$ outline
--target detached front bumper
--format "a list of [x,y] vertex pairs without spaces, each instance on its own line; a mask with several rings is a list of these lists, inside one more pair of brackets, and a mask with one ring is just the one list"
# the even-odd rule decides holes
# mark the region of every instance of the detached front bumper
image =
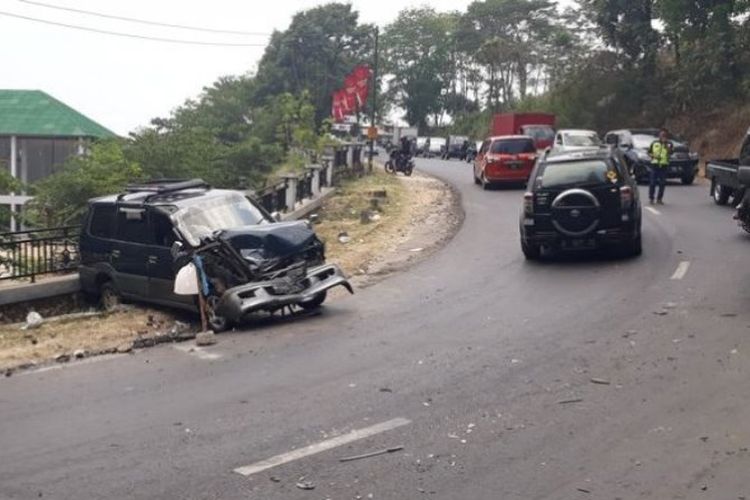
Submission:
[[303,290],[295,293],[280,293],[279,281],[250,283],[227,290],[222,296],[216,309],[216,313],[234,322],[241,320],[245,316],[256,311],[273,310],[289,305],[293,305],[313,300],[320,294],[336,286],[342,286],[353,294],[353,288],[339,267],[333,263],[309,269],[306,276],[302,281]]

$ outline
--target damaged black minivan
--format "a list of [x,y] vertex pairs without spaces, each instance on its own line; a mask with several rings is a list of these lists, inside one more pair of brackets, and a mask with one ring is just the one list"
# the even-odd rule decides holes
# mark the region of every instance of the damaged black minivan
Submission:
[[342,286],[352,293],[352,287],[337,265],[325,263],[325,247],[306,221],[278,222],[259,205],[237,191],[214,189],[200,179],[187,181],[161,180],[130,186],[124,193],[90,200],[80,239],[80,278],[83,291],[100,296],[103,307],[111,308],[122,299],[147,302],[198,311],[197,296],[176,294],[174,290],[175,275],[185,265],[199,261],[209,326],[216,331],[224,330],[254,311],[272,312],[288,307],[317,308],[324,302],[329,288]]

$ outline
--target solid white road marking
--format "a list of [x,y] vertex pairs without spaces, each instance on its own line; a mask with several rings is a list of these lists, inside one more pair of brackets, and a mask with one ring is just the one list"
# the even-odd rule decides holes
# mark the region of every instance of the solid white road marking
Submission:
[[687,261],[682,261],[678,266],[675,272],[671,278],[671,280],[682,280],[686,275],[689,269],[691,264]]
[[199,347],[194,346],[189,344],[176,344],[172,347],[177,350],[196,357],[202,360],[211,361],[220,359],[222,356],[219,354],[207,352],[207,351]]
[[661,215],[661,212],[654,208],[652,207],[648,206],[644,208],[655,215]]
[[392,420],[361,429],[352,431],[346,434],[327,440],[320,442],[246,466],[234,469],[235,472],[244,476],[249,476],[280,465],[326,451],[343,445],[410,424],[410,420],[403,418],[397,418]]

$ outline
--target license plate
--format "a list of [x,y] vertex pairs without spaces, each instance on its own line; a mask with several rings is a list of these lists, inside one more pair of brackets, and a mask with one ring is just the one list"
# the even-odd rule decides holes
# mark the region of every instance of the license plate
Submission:
[[523,162],[519,161],[510,161],[505,164],[511,169],[518,169],[522,168],[523,164]]
[[578,250],[595,248],[596,244],[594,239],[572,239],[570,240],[564,240],[562,246],[567,249],[571,249]]

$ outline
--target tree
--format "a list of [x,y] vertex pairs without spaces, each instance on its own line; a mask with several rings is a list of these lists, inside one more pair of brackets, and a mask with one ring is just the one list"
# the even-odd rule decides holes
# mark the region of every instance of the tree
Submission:
[[143,173],[139,165],[127,159],[118,140],[107,140],[92,144],[88,155],[71,157],[63,166],[61,171],[36,183],[32,187],[33,200],[26,204],[26,217],[31,224],[45,227],[78,224],[86,209],[88,200],[95,197],[121,192],[127,184],[140,178]]
[[343,86],[345,76],[358,64],[372,61],[374,26],[359,24],[359,14],[348,3],[330,3],[295,14],[287,31],[274,33],[258,67],[256,78],[257,89],[254,93],[254,105],[259,106],[267,104],[269,98],[288,93],[296,96],[308,91],[315,112],[315,122],[317,126],[330,115],[333,91]]
[[450,93],[455,67],[450,58],[455,32],[455,17],[448,14],[441,14],[429,7],[403,10],[394,22],[386,28],[384,35],[384,62],[385,72],[390,75],[389,83],[396,103],[405,110],[407,121],[425,131],[429,116],[440,117],[445,109],[443,98]]

